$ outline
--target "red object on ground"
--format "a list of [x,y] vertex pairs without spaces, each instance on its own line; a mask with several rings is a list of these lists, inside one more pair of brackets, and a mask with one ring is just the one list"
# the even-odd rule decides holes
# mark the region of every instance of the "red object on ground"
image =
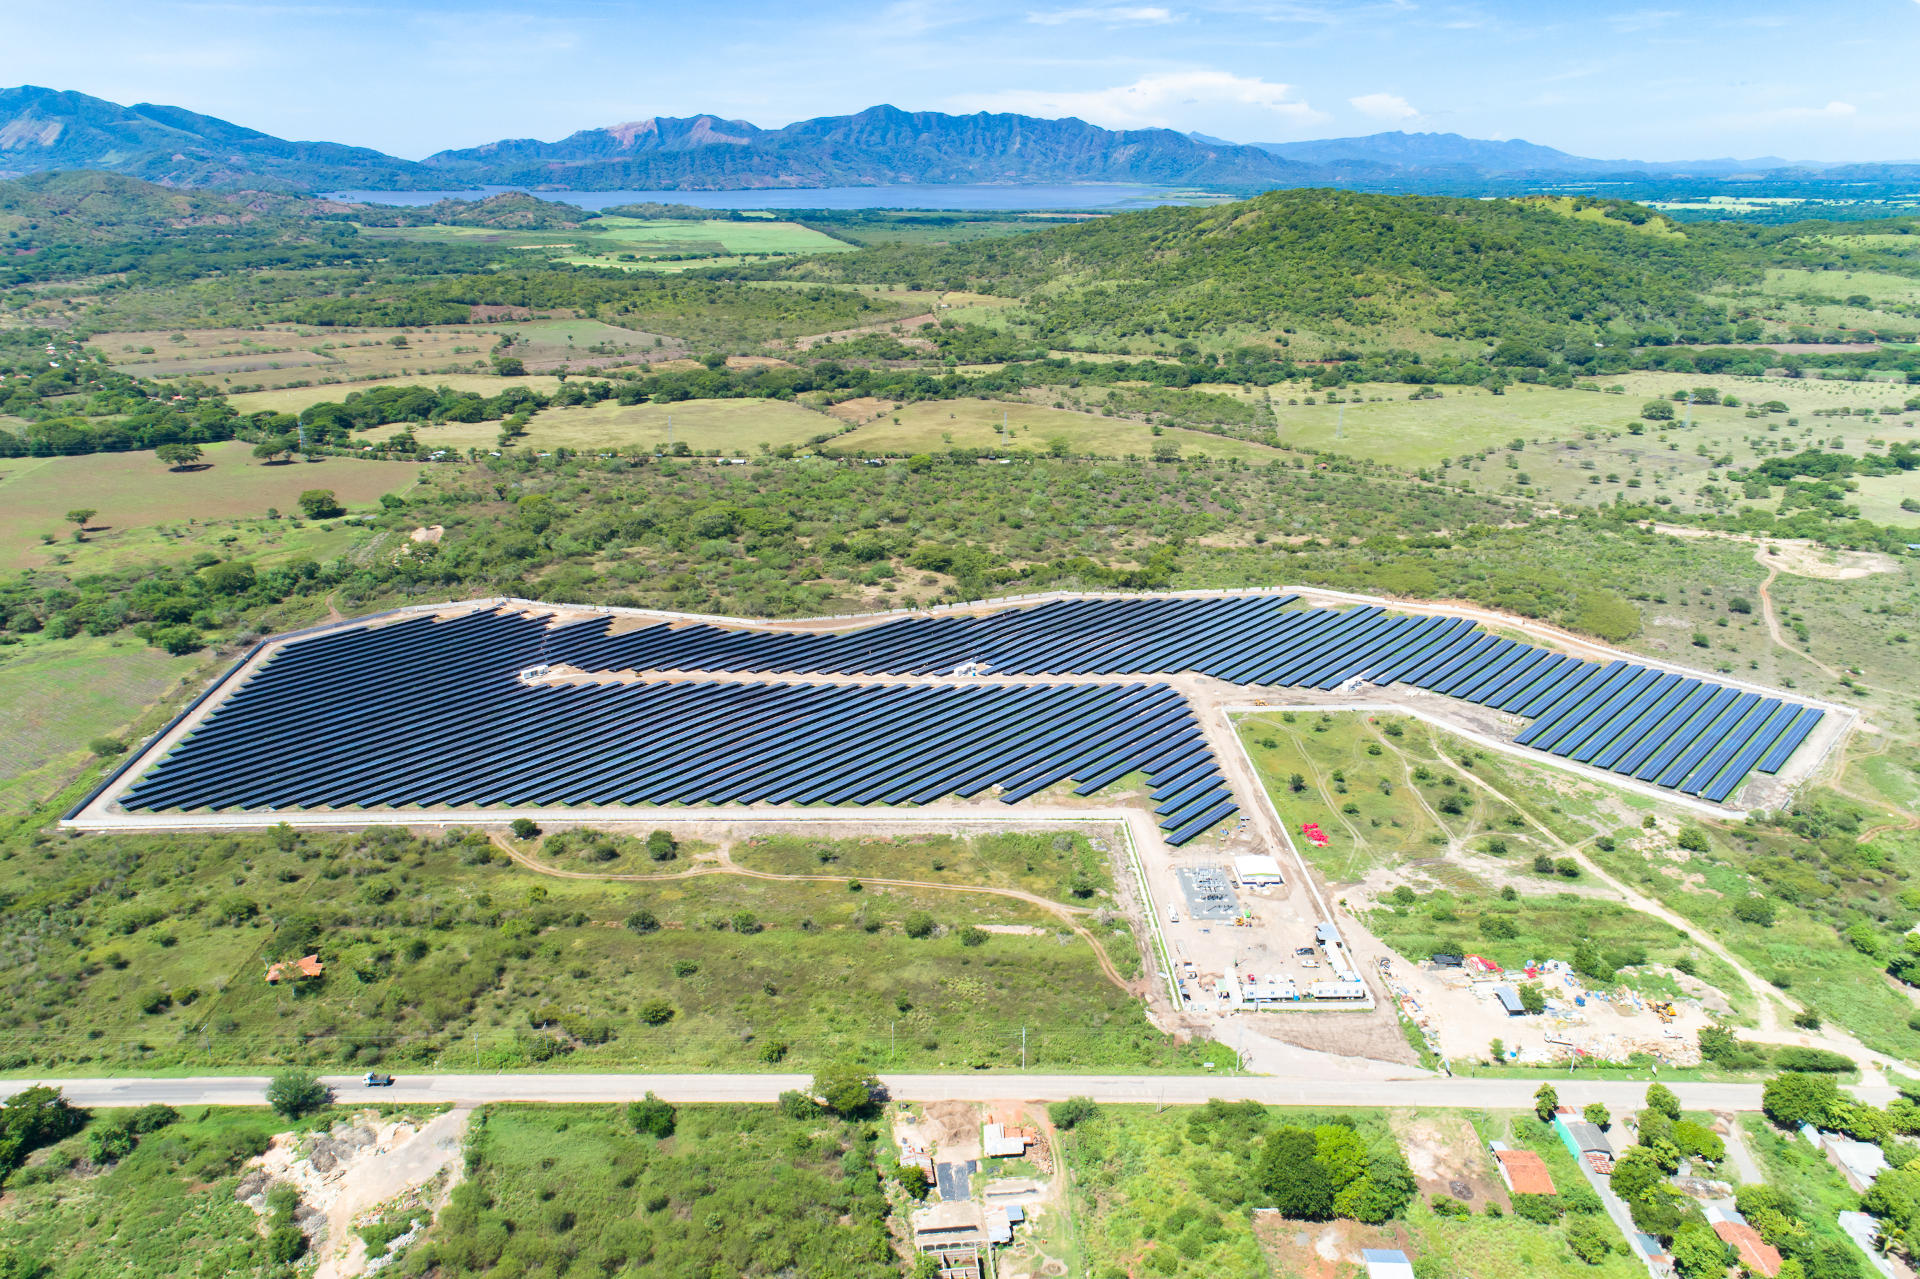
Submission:
[[1317,847],[1326,847],[1329,843],[1328,838],[1316,823],[1304,823],[1301,828],[1302,834]]

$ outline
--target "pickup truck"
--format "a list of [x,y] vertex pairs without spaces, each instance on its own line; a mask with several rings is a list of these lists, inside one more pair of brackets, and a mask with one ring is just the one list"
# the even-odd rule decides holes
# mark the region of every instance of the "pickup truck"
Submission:
[[364,1085],[369,1088],[384,1087],[391,1087],[394,1083],[394,1077],[389,1074],[380,1074],[369,1071],[363,1078]]

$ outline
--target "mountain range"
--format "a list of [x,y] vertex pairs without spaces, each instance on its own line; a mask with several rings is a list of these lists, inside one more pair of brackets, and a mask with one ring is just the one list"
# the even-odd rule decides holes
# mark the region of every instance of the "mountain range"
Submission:
[[341,189],[430,190],[487,186],[588,190],[696,190],[920,184],[1132,183],[1239,191],[1315,185],[1491,194],[1522,186],[1598,177],[1735,181],[1759,175],[1798,182],[1913,181],[1920,166],[1795,164],[1777,158],[1654,163],[1591,159],[1518,140],[1490,141],[1445,134],[1391,132],[1344,139],[1250,145],[1165,129],[1109,130],[1075,119],[1044,119],[1016,114],[908,112],[883,104],[851,115],[811,118],[774,130],[715,116],[659,117],[577,132],[555,142],[515,139],[436,153],[416,162],[333,142],[290,141],[178,107],[149,104],[124,106],[77,92],[24,86],[0,90],[0,178],[58,169],[99,169],[178,187],[296,192]]

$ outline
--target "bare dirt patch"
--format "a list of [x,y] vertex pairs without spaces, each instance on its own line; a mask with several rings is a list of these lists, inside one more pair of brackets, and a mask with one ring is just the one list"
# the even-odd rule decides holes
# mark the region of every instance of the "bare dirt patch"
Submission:
[[1488,1201],[1499,1202],[1505,1211],[1511,1208],[1504,1185],[1492,1170],[1474,1129],[1464,1117],[1452,1114],[1422,1116],[1410,1111],[1394,1111],[1388,1119],[1424,1195],[1445,1194],[1475,1205],[1477,1212]]
[[1898,571],[1898,563],[1893,557],[1882,553],[1824,549],[1804,540],[1775,540],[1767,543],[1755,556],[1760,564],[1800,576],[1832,581],[1842,581]]

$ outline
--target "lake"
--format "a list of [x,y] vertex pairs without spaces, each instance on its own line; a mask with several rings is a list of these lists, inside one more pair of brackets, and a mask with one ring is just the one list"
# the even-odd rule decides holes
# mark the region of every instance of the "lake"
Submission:
[[[976,211],[1077,210],[1101,211],[1140,208],[1171,204],[1209,204],[1233,197],[1196,190],[1120,184],[1066,184],[1026,186],[992,185],[919,185],[809,188],[777,188],[719,191],[637,190],[607,191],[533,190],[538,197],[594,211],[622,204],[647,202],[674,203],[718,210],[791,209],[927,209]],[[351,202],[420,207],[444,199],[475,200],[525,187],[486,186],[467,190],[413,191],[342,191],[330,193],[328,198]]]

